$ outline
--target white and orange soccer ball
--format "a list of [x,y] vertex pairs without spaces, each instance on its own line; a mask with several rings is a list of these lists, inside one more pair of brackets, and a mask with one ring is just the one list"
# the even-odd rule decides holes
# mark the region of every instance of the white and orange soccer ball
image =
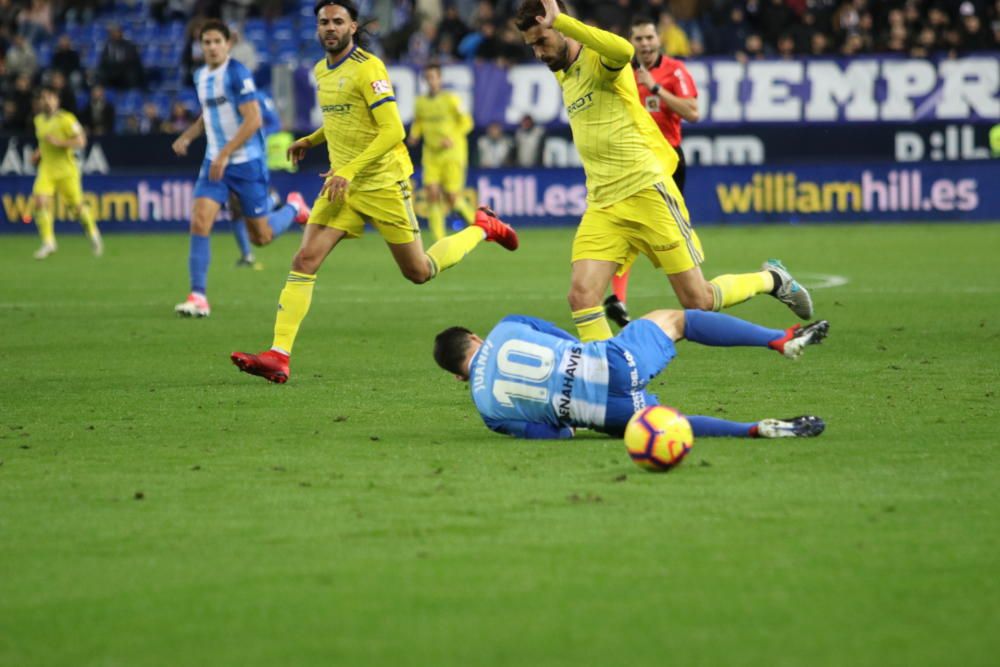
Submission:
[[664,406],[649,406],[635,413],[627,424],[624,436],[624,443],[631,458],[639,466],[654,472],[664,472],[680,464],[693,445],[693,434],[689,421],[675,409]]

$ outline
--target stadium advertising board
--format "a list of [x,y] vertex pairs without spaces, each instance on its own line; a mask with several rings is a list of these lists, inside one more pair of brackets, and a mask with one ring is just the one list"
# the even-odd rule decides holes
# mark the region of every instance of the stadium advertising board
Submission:
[[[744,64],[730,59],[700,59],[686,62],[698,88],[702,125],[744,123],[970,121],[994,122],[1000,115],[1000,53],[991,52],[953,59],[917,59],[877,56],[840,59],[755,60]],[[567,125],[560,88],[548,68],[536,62],[507,68],[485,64],[445,66],[443,75],[446,85],[458,94],[473,112],[478,128],[496,122],[513,126],[525,115],[532,115],[539,124]],[[403,65],[389,67],[404,124],[412,121],[415,97],[422,91],[419,70]],[[318,127],[319,117],[310,67],[295,73],[296,105],[300,126]]]
[[[1000,221],[1000,161],[965,161],[905,165],[859,164],[778,168],[753,166],[705,167],[689,171],[686,198],[695,224],[782,222]],[[575,225],[587,205],[583,170],[569,168],[537,170],[471,170],[468,182],[473,196],[516,226]],[[105,230],[158,230],[187,231],[193,196],[193,177],[133,176],[92,176],[84,179],[85,196]],[[32,232],[30,195],[32,183],[31,177],[4,177],[2,195],[3,217],[0,232]],[[313,174],[274,174],[273,183],[282,193],[294,189],[309,193],[318,191],[319,179]],[[422,215],[422,192],[418,191],[417,212]],[[64,208],[57,204],[57,218],[66,219]]]

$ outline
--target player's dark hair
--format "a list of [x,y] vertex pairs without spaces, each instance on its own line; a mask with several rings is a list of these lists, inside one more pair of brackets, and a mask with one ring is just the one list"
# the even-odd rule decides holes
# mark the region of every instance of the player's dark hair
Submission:
[[357,7],[352,0],[317,0],[314,9],[314,15],[318,15],[319,11],[324,7],[337,5],[343,7],[349,14],[352,21],[358,21],[359,12]]
[[441,66],[440,62],[436,61],[430,61],[425,65],[424,69],[424,73],[433,70],[441,71]]
[[[524,0],[518,8],[517,12],[514,18],[515,24],[518,29],[525,32],[538,24],[536,18],[545,16],[546,12],[542,4],[541,0]],[[563,0],[556,0],[557,4],[561,12],[566,12],[567,8]]]
[[199,31],[199,41],[208,31],[216,31],[223,35],[227,42],[231,40],[231,35],[229,27],[222,21],[217,19],[208,19],[201,27]]
[[436,336],[433,354],[435,360],[441,368],[451,373],[462,376],[466,375],[465,361],[469,348],[472,343],[470,336],[472,332],[464,327],[454,326],[443,331]]
[[41,86],[39,92],[42,93],[50,93],[59,98],[59,90],[54,86],[50,84],[46,84]]
[[646,25],[652,25],[656,28],[656,23],[651,16],[647,15],[638,15],[633,18],[631,25],[631,29]]

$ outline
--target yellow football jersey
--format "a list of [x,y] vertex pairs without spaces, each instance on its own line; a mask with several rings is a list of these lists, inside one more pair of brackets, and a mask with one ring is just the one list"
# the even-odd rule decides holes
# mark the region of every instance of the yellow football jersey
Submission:
[[[335,170],[349,163],[369,145],[378,133],[378,126],[370,110],[384,104],[395,104],[395,98],[385,65],[379,58],[355,46],[338,62],[330,64],[324,58],[316,64],[314,70],[318,93],[318,99],[323,115],[323,126],[331,167]],[[356,175],[351,182],[351,189],[364,191],[384,188],[409,179],[414,170],[405,145],[401,142]]]
[[663,137],[650,115],[641,104],[631,67],[614,70],[602,63],[600,54],[583,45],[577,58],[567,69],[555,73],[560,84],[574,140],[587,176],[588,201],[597,206],[608,206],[669,177],[675,171],[678,159],[676,153]]
[[[414,122],[411,128],[411,135],[421,137],[423,141],[423,149],[425,156],[437,160],[455,160],[465,164],[468,156],[467,135],[472,130],[473,122],[471,116],[464,111],[458,96],[453,93],[442,91],[435,95],[421,96],[416,99]],[[452,143],[451,147],[443,149],[442,144],[445,139],[449,139]]]
[[81,134],[83,130],[76,117],[71,112],[60,110],[50,116],[43,113],[34,116],[34,123],[36,136],[40,150],[40,158],[39,171],[44,171],[49,178],[56,179],[78,174],[78,167],[73,148],[59,147],[49,142],[46,138],[51,135],[61,140],[68,140]]

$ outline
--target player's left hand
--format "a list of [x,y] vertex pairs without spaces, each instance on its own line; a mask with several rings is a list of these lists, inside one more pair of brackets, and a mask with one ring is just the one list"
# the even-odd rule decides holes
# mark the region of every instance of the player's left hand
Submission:
[[45,136],[45,140],[49,143],[57,147],[63,147],[63,143],[55,134],[49,134]]
[[449,137],[444,137],[441,142],[441,149],[450,149],[454,145],[452,141]]
[[229,155],[220,152],[218,156],[211,162],[209,173],[209,180],[213,181],[217,181],[221,180],[229,160]]
[[541,3],[546,12],[544,16],[536,17],[538,24],[545,29],[552,27],[556,18],[561,14],[561,12],[557,4],[556,0],[541,0]]
[[319,196],[326,196],[329,202],[333,202],[343,199],[346,195],[351,182],[344,177],[335,175],[333,169],[320,175],[326,179]]
[[636,71],[636,77],[638,82],[646,87],[646,88],[651,89],[657,84],[649,72],[645,68],[641,68]]

